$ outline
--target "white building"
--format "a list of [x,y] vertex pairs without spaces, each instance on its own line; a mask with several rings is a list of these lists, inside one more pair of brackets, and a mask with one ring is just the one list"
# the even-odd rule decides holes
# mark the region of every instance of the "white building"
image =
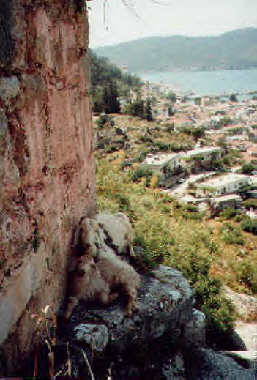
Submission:
[[142,166],[147,167],[151,169],[156,172],[160,173],[162,170],[164,166],[168,165],[171,170],[173,170],[177,168],[181,165],[180,157],[181,155],[180,154],[172,153],[159,153],[159,154],[152,155],[154,154],[149,154],[144,161],[143,160]]
[[205,160],[217,159],[221,158],[222,150],[220,147],[203,147],[205,148],[200,148],[192,150],[189,151],[182,155],[180,156],[184,158],[184,159],[188,159],[193,158],[199,156],[200,158],[200,156]]
[[204,187],[208,192],[208,188],[214,191],[212,192],[216,195],[228,194],[236,192],[245,186],[253,184],[252,183],[252,179],[250,176],[246,175],[242,175],[234,173],[230,173],[230,174],[217,177],[213,179],[207,181],[203,183],[198,187],[203,189]]

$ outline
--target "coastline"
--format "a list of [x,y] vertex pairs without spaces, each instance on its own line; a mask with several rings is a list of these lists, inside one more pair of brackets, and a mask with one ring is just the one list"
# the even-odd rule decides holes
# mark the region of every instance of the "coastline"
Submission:
[[206,96],[213,97],[217,96],[222,97],[228,97],[232,94],[248,98],[257,94],[257,69],[253,69],[249,70],[233,70],[207,71],[165,72],[146,72],[134,73],[137,75],[144,81],[148,81],[153,84],[161,86],[175,92],[177,95],[182,96],[194,95],[194,97],[199,96]]

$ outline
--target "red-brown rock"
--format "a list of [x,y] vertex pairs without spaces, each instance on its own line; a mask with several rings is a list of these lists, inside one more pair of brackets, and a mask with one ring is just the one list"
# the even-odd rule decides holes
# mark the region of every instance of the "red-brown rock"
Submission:
[[[81,0],[2,0],[0,19],[0,175],[1,181],[0,196],[0,343],[8,353],[7,369],[11,362],[15,363],[15,358],[28,350],[35,330],[29,314],[37,313],[48,304],[57,311],[65,290],[67,258],[71,249],[73,231],[82,216],[95,214],[95,192],[93,146],[93,136],[89,95],[88,62],[87,52],[88,42],[88,27],[86,13],[82,8]],[[15,340],[15,349],[12,345]]]

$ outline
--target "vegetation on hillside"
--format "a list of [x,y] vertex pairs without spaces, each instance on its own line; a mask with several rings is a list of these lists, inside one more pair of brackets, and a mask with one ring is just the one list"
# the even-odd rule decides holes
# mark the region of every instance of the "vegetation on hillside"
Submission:
[[120,98],[123,97],[128,99],[130,95],[130,90],[139,91],[142,84],[141,80],[136,76],[124,72],[115,65],[109,62],[107,58],[103,57],[99,57],[90,50],[89,54],[91,61],[91,86],[93,109],[94,112],[116,113],[120,111]]
[[191,70],[240,69],[257,68],[257,54],[256,50],[257,28],[246,28],[225,33],[219,36],[213,37],[188,37],[182,36],[160,37],[151,37],[123,43],[113,46],[102,47],[94,50],[99,54],[106,56],[113,62],[119,65],[126,63],[130,71],[137,72],[149,70],[152,71],[166,71],[180,69]]
[[[157,125],[153,122],[147,123],[145,121],[130,117],[130,123],[125,116],[115,117],[113,128],[117,128],[121,125],[128,124],[126,140],[131,144],[133,148],[120,150],[113,153],[107,153],[103,150],[97,152],[98,161],[97,166],[97,184],[98,206],[99,210],[108,210],[112,212],[122,211],[128,215],[136,233],[135,242],[137,257],[137,265],[143,271],[149,271],[160,263],[179,269],[185,276],[195,290],[196,306],[204,312],[207,318],[208,341],[219,341],[224,333],[231,330],[235,316],[232,305],[222,294],[222,284],[225,284],[237,291],[250,294],[256,294],[257,280],[257,250],[255,234],[257,230],[256,223],[232,209],[221,214],[219,218],[211,219],[202,212],[198,212],[196,207],[192,205],[182,205],[158,189],[158,178],[151,170],[140,167],[140,163],[144,158],[148,149],[152,149],[154,141],[150,142],[140,141],[139,136],[143,137],[148,129],[153,136],[156,132],[162,144],[169,138],[178,144],[180,138],[193,140],[192,136],[183,133],[172,136],[165,125]],[[135,146],[131,140],[139,142]]]

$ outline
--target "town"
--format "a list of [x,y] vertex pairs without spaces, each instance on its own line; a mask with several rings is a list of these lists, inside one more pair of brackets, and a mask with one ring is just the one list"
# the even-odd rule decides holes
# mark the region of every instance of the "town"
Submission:
[[[202,211],[211,208],[212,212],[219,212],[226,208],[237,208],[252,218],[256,218],[255,201],[249,203],[249,199],[257,198],[257,143],[257,97],[252,94],[241,94],[242,101],[237,99],[241,95],[222,96],[218,97],[174,96],[173,102],[167,102],[171,97],[169,87],[147,83],[144,87],[143,97],[158,97],[153,110],[155,120],[160,122],[160,126],[166,127],[170,124],[170,130],[173,135],[184,133],[198,137],[192,149],[169,153],[158,152],[154,153],[149,153],[141,164],[142,168],[148,168],[159,176],[161,185],[167,193],[184,203],[196,204]],[[229,163],[228,156],[229,152],[233,159]],[[248,211],[244,206],[245,202],[248,206]]]

